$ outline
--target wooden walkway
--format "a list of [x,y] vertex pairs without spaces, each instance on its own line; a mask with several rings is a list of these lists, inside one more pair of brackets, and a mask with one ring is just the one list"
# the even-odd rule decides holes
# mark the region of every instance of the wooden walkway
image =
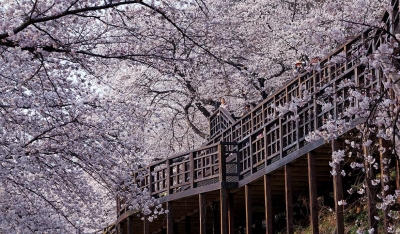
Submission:
[[[318,233],[318,211],[320,205],[334,207],[336,219],[337,233],[344,233],[343,207],[336,205],[343,197],[343,190],[348,188],[356,177],[347,176],[344,182],[341,176],[332,176],[329,164],[331,153],[344,145],[340,138],[331,142],[318,141],[309,143],[304,138],[311,132],[319,129],[330,116],[334,118],[340,116],[343,110],[353,104],[346,101],[346,93],[338,83],[346,78],[365,88],[376,87],[388,79],[380,70],[365,70],[365,66],[359,62],[358,49],[365,48],[370,55],[383,43],[391,38],[386,34],[374,29],[370,29],[343,45],[326,58],[320,61],[321,67],[320,71],[306,72],[290,82],[257,106],[239,120],[234,121],[226,111],[220,109],[210,117],[210,140],[208,144],[198,149],[173,156],[149,165],[147,175],[138,183],[149,190],[153,196],[159,198],[169,213],[159,217],[151,223],[138,217],[134,212],[119,208],[116,224],[104,230],[105,233],[169,233],[274,233],[280,229],[292,234],[295,226],[306,220],[312,228],[312,233]],[[297,110],[298,121],[293,120],[293,112],[279,116],[274,107],[288,103],[297,98],[302,98],[305,89],[313,97],[302,107]],[[393,14],[386,13],[383,20],[392,31],[399,21],[398,0],[393,2],[394,7]],[[343,95],[343,99],[323,96],[324,90],[328,87]],[[324,109],[316,103],[320,99],[333,103],[332,108]],[[328,63],[332,58],[344,55],[344,63],[336,64]],[[372,75],[373,79],[367,79],[366,75]],[[354,123],[364,121],[355,118]],[[352,134],[351,128],[344,134]]]

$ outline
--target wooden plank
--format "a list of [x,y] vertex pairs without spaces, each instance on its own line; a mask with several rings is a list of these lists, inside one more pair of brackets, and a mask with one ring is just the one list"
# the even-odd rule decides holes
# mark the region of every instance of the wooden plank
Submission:
[[167,218],[167,234],[173,234],[173,205],[171,201],[170,201],[166,203],[166,208],[168,211],[167,216],[166,214]]
[[200,193],[199,194],[199,229],[200,230],[199,233],[202,234],[206,234],[206,206],[204,194]]
[[[343,206],[339,206],[338,202],[342,200],[343,200],[343,188],[342,183],[341,166],[337,164],[336,169],[336,174],[334,177],[333,175],[334,192],[335,207],[336,223],[337,230],[336,233],[339,234],[344,234],[344,225],[343,210]],[[335,139],[331,142],[332,152],[339,150],[338,149],[338,143]]]
[[234,195],[233,193],[229,193],[228,196],[228,233],[231,234],[235,234],[235,226],[234,228],[235,222],[235,214],[234,199]]
[[245,187],[245,200],[246,218],[246,228],[247,234],[252,234],[252,198],[251,189],[249,184],[246,184]]
[[293,234],[294,231],[293,226],[293,205],[292,196],[293,198],[292,189],[292,182],[291,177],[292,179],[291,170],[291,166],[292,165],[288,164],[284,166],[285,176],[285,191],[286,211],[286,229],[288,234]]
[[317,195],[317,191],[316,174],[315,159],[313,153],[311,153],[311,152],[307,154],[308,164],[308,172],[309,190],[310,210],[310,217],[311,233],[313,234],[317,234],[319,233],[318,228],[318,214]]

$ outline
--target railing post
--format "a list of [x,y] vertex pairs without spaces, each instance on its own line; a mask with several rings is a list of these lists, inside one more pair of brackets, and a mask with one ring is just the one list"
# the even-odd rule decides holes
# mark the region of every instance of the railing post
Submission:
[[195,181],[194,169],[195,165],[194,164],[194,152],[192,152],[189,154],[190,166],[190,180],[189,178],[190,184],[190,186],[193,190],[194,186],[194,179]]
[[[265,160],[264,164],[265,166],[263,167],[267,167],[268,155],[268,142],[267,137],[268,139],[267,134],[267,127],[264,127],[263,132],[264,150]],[[239,157],[237,159],[239,162]]]
[[253,165],[254,167],[254,163],[255,159],[254,161],[255,155],[253,153],[254,149],[253,151],[253,147],[252,134],[250,133],[248,140],[249,138],[249,146],[250,162],[250,174],[253,174],[254,170]]
[[166,172],[167,176],[166,174],[167,188],[167,195],[169,195],[171,191],[170,186],[171,188],[171,182],[173,182],[173,179],[171,177],[170,159],[167,159],[166,162],[167,169]]
[[153,187],[153,177],[152,172],[153,168],[152,170],[153,167],[148,167],[148,177],[149,175],[148,181],[149,185],[148,183],[148,188],[150,195],[151,195],[154,190]]
[[218,151],[219,169],[219,179],[220,183],[226,182],[226,162],[225,149],[223,144],[222,146],[221,142],[218,146]]

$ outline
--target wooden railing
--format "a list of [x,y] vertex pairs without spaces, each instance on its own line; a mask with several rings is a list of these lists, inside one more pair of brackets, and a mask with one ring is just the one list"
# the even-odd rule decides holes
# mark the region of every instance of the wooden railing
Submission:
[[[357,106],[357,100],[349,101],[347,89],[340,86],[340,82],[344,80],[352,81],[358,86],[368,89],[376,87],[386,79],[380,70],[366,69],[365,65],[360,63],[360,56],[358,51],[366,49],[370,55],[382,44],[390,39],[387,33],[382,34],[379,29],[368,29],[362,34],[346,43],[320,62],[320,69],[316,69],[311,72],[305,72],[288,83],[253,109],[247,114],[235,122],[226,110],[220,109],[210,117],[210,142],[201,148],[173,156],[148,166],[146,175],[138,182],[140,186],[149,190],[152,195],[166,201],[218,189],[223,185],[227,188],[240,186],[240,183],[253,174],[259,175],[264,174],[276,167],[274,164],[284,158],[293,159],[301,154],[311,151],[316,145],[310,146],[305,139],[310,132],[320,129],[328,118],[338,118],[346,108]],[[278,113],[275,107],[284,105],[297,98],[302,98],[306,91],[310,97],[296,112]],[[383,19],[389,29],[392,21],[397,25],[399,20],[398,8],[396,8],[391,18],[387,12]],[[323,100],[333,104],[330,108],[322,109],[316,100]],[[339,95],[335,98],[324,95],[325,88],[330,88]],[[336,55],[344,58],[342,63],[329,63]],[[356,120],[356,116],[351,117]]]
[[235,121],[231,114],[224,108],[218,108],[209,118],[209,139],[212,139],[220,134],[228,127],[234,123]]

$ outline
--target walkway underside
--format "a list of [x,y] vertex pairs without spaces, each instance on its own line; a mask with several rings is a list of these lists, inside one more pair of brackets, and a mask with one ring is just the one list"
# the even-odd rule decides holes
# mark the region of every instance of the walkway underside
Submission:
[[[203,233],[220,233],[226,227],[229,233],[252,233],[244,231],[250,228],[253,233],[265,233],[268,226],[267,218],[270,214],[269,227],[273,233],[287,230],[287,225],[291,228],[299,227],[303,228],[312,225],[310,213],[312,209],[317,209],[323,207],[335,207],[334,200],[334,188],[335,178],[329,172],[333,169],[328,165],[331,159],[332,143],[323,145],[287,164],[240,187],[227,189],[221,201],[221,194],[224,190],[223,188],[166,202],[164,208],[169,209],[169,214],[160,216],[150,224],[134,214],[122,220],[120,228],[123,233]],[[344,192],[357,179],[356,175],[347,178],[343,183]],[[225,227],[221,227],[221,220],[225,217],[227,221]],[[268,197],[271,204],[265,204]],[[168,200],[168,197],[164,197],[160,200]],[[226,206],[221,208],[221,202]],[[311,186],[316,189],[310,191]],[[340,147],[340,138],[337,142]],[[316,186],[311,185],[315,181]],[[148,232],[145,231],[148,224]],[[315,192],[315,197],[311,194]],[[202,227],[205,232],[201,232]]]

